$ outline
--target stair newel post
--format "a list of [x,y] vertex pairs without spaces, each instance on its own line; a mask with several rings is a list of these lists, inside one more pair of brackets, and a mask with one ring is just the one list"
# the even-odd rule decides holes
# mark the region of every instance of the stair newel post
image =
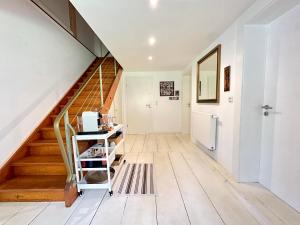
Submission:
[[68,111],[66,111],[64,115],[65,134],[66,143],[66,147],[68,159],[69,165],[69,169],[71,172],[72,180],[73,178],[74,171],[73,164],[72,148],[71,141],[70,127]]
[[100,108],[102,108],[103,104],[103,91],[102,76],[102,65],[100,65],[99,70],[99,75],[100,89]]

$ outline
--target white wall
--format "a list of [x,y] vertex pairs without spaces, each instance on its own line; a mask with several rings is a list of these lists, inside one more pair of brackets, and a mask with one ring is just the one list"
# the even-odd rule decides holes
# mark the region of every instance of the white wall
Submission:
[[[192,78],[192,113],[202,112],[213,113],[219,117],[217,142],[217,151],[211,155],[240,181],[260,181],[272,187],[269,189],[298,210],[300,209],[299,186],[300,179],[299,156],[298,130],[299,124],[295,119],[291,123],[287,122],[287,118],[297,118],[299,114],[297,104],[297,84],[299,84],[299,10],[294,9],[289,17],[281,15],[298,4],[300,1],[290,0],[285,1],[267,0],[262,0],[257,2],[242,14],[227,30],[193,61],[191,65],[193,69]],[[196,73],[197,61],[218,44],[222,44],[221,63],[220,104],[196,104]],[[264,84],[271,79],[273,83],[272,89],[279,87],[281,107],[287,110],[285,120],[283,116],[274,131],[279,137],[281,131],[286,132],[279,138],[275,138],[279,141],[273,152],[268,148],[261,150],[261,132],[263,96],[268,90],[264,92]],[[226,65],[231,65],[232,69],[231,76],[232,88],[230,92],[223,92],[223,70]],[[275,79],[281,74],[284,85],[289,81],[294,91],[288,90],[280,92],[280,85],[274,83],[271,76]],[[269,68],[265,69],[267,56],[272,56],[271,62],[267,59]],[[273,104],[276,96],[273,92],[272,99],[269,104]],[[233,104],[227,101],[229,96],[233,96]],[[280,18],[273,23],[268,26],[275,18]],[[287,94],[295,96],[287,99]],[[267,69],[267,75],[265,83],[265,73]],[[289,80],[282,75],[289,76]],[[268,35],[273,37],[268,40]]]
[[1,99],[0,122],[0,165],[3,165],[45,117],[64,95],[71,86],[82,74],[88,66],[94,60],[94,56],[72,37],[48,17],[30,1],[16,0],[2,0],[0,14],[0,28],[1,32],[0,39],[0,93]]
[[[181,132],[181,115],[182,107],[181,103],[182,91],[182,73],[178,71],[155,71],[151,72],[124,72],[124,90],[123,94],[125,95],[126,91],[126,77],[133,76],[145,76],[153,78],[153,97],[152,112],[153,128],[153,132]],[[175,90],[180,90],[180,96],[179,100],[169,100],[169,97],[161,97],[159,90],[159,81],[175,81]],[[124,116],[126,124],[126,115],[125,108],[123,108],[125,114]]]
[[[205,51],[198,56],[194,61],[192,67],[192,82],[191,86],[192,90],[191,103],[191,109],[192,113],[202,112],[215,114],[219,117],[218,119],[217,150],[211,154],[218,161],[230,172],[232,172],[233,143],[234,110],[235,98],[233,103],[229,103],[228,98],[234,96],[235,86],[235,76],[236,76],[234,64],[235,62],[235,35],[236,29],[235,25],[233,25],[225,32]],[[214,47],[218,44],[221,44],[221,65],[220,88],[220,104],[200,104],[196,103],[196,90],[197,68],[197,61],[210,51]],[[231,81],[231,88],[230,92],[223,92],[224,76],[224,67],[228,66],[230,64],[232,68],[231,73],[232,80]],[[192,117],[192,124],[195,122]],[[201,124],[199,124],[199,129],[201,129]],[[193,139],[193,131],[191,134]]]
[[300,153],[299,149],[300,143],[299,133],[300,121],[300,104],[299,106],[300,92],[299,86],[300,82],[300,25],[300,4],[297,7],[280,17],[270,24],[268,29],[269,33],[265,83],[264,102],[273,107],[268,117],[264,117],[260,167],[260,182],[299,211],[300,211]]
[[[81,42],[92,52],[99,57],[104,56],[108,51],[107,49],[95,33],[86,22],[80,14],[76,10],[76,24],[77,34],[76,38]],[[71,33],[73,33],[70,28],[69,7],[69,0],[33,0],[48,13],[65,28]]]
[[[241,116],[242,101],[245,96],[242,90],[245,74],[245,58],[246,44],[247,40],[245,38],[246,33],[245,26],[252,23],[268,23],[272,19],[277,17],[297,4],[297,1],[291,0],[284,1],[268,0],[258,0],[249,8],[222,34],[205,50],[196,57],[191,64],[192,70],[192,113],[203,112],[216,114],[219,117],[217,139],[217,150],[211,154],[211,155],[239,180],[250,181],[258,181],[259,173],[256,166],[260,164],[256,162],[255,177],[250,173],[247,165],[241,165],[246,159],[251,163],[251,157],[259,156],[260,151],[254,150],[255,155],[251,155],[250,148],[242,150],[243,146],[247,146],[248,140],[240,136],[243,132],[247,133],[247,126],[243,126],[244,120],[248,118]],[[197,61],[200,59],[218,44],[222,44],[221,57],[220,98],[220,104],[200,104],[196,103],[196,75]],[[224,67],[231,65],[231,92],[223,92],[224,72]],[[233,97],[233,103],[229,103],[229,97]],[[202,129],[200,123],[198,128]],[[191,123],[194,123],[193,118]]]

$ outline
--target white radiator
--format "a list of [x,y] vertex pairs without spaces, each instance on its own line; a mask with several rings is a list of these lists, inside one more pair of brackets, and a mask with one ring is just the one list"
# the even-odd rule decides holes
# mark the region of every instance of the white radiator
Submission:
[[195,140],[208,149],[212,151],[217,149],[216,148],[216,144],[217,128],[217,116],[212,114],[196,112],[192,112],[192,136]]

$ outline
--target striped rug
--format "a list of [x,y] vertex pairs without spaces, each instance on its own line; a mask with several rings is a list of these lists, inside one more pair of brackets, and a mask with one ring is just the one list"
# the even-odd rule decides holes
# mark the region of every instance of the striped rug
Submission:
[[123,167],[114,188],[114,193],[118,194],[133,195],[145,195],[143,194],[149,195],[154,194],[154,183],[153,174],[154,176],[153,168],[153,164],[127,164],[123,166]]

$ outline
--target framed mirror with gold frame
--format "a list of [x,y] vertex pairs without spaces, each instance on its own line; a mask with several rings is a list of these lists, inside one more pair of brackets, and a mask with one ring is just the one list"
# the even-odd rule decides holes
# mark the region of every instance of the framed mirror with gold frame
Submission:
[[220,85],[220,67],[221,61],[220,63],[221,55],[221,45],[218,45],[206,55],[198,61],[197,66],[197,95],[196,97],[197,103],[219,103]]

